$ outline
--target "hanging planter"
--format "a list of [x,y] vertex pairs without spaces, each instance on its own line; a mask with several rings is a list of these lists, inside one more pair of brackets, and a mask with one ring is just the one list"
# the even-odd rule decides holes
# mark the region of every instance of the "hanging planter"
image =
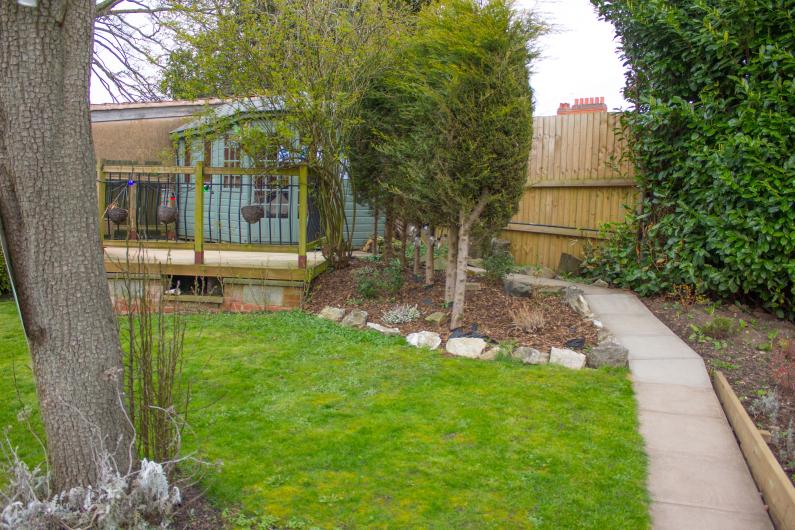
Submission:
[[106,217],[113,223],[117,225],[121,225],[127,220],[128,216],[128,210],[116,206],[112,206],[107,210]]
[[257,222],[264,217],[265,213],[263,207],[259,205],[249,205],[241,207],[240,211],[242,216],[248,224],[253,224]]
[[177,220],[178,212],[177,208],[174,206],[164,206],[159,206],[157,213],[157,218],[160,223],[169,224],[173,223]]
[[174,194],[171,192],[169,199],[168,204],[159,206],[157,213],[158,222],[163,223],[167,225],[176,222],[178,215],[178,210],[176,206],[176,200]]

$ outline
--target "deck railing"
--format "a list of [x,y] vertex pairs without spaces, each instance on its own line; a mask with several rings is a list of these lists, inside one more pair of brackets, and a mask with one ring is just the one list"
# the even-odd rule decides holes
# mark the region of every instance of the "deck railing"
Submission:
[[106,165],[100,162],[97,168],[98,206],[100,214],[100,236],[105,246],[127,245],[131,239],[145,247],[194,249],[196,264],[204,263],[204,249],[297,252],[299,266],[306,267],[306,252],[321,245],[322,233],[319,214],[309,189],[314,184],[305,165],[271,168],[204,167],[201,161],[194,166],[132,166]]

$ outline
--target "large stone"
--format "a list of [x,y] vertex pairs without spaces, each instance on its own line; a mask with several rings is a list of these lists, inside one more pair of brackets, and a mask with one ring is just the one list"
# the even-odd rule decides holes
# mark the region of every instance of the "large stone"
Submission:
[[547,352],[542,352],[536,349],[524,346],[516,348],[512,353],[511,356],[516,359],[521,360],[523,363],[535,365],[546,364],[550,361],[550,354]]
[[447,313],[439,311],[432,313],[425,317],[425,321],[432,323],[438,326],[445,322],[447,318]]
[[520,297],[528,297],[532,296],[533,290],[533,286],[528,281],[524,281],[514,276],[512,277],[506,277],[503,281],[503,286],[506,293],[513,296]]
[[491,253],[495,255],[507,254],[510,253],[511,247],[511,243],[509,240],[494,238],[491,241]]
[[440,346],[441,342],[441,338],[439,334],[427,331],[422,331],[420,332],[412,333],[407,336],[406,339],[409,344],[418,347],[425,347],[434,350]]
[[318,317],[331,321],[338,322],[342,320],[344,316],[345,310],[341,308],[326,306],[318,313]]
[[593,284],[594,286],[606,288],[610,286],[609,285],[605,280],[601,279],[598,279],[593,282]]
[[560,257],[558,272],[562,274],[575,274],[579,273],[581,266],[582,260],[572,255],[566,253],[562,253]]
[[480,355],[479,359],[483,360],[492,361],[496,359],[499,355],[501,351],[500,346],[493,346]]
[[482,355],[487,346],[486,340],[479,338],[462,337],[449,339],[446,344],[446,349],[448,353],[456,356],[469,358],[473,359],[478,358]]
[[360,328],[364,328],[367,322],[368,314],[367,312],[362,310],[354,309],[347,315],[342,319],[342,325],[350,327]]
[[556,348],[554,347],[551,349],[549,363],[558,365],[577,370],[582,369],[586,364],[587,359],[585,355],[574,351],[563,348]]
[[401,334],[399,328],[394,328],[386,327],[376,323],[368,322],[367,327],[374,330],[386,335],[392,336]]
[[598,368],[602,366],[621,367],[626,367],[628,364],[628,349],[623,346],[610,337],[591,349],[587,354],[587,366],[593,368]]
[[592,313],[589,306],[584,297],[584,294],[582,290],[573,286],[569,286],[564,291],[564,299],[568,304],[571,307],[580,315],[587,318],[592,318]]

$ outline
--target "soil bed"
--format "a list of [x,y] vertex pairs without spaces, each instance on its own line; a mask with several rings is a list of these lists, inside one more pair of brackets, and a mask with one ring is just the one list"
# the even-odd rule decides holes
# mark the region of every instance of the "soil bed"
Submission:
[[220,512],[216,509],[196,486],[190,486],[181,491],[183,501],[174,516],[171,526],[174,530],[217,530],[224,527],[224,523]]
[[[709,370],[718,370],[723,372],[756,425],[772,433],[770,447],[791,480],[795,474],[795,393],[778,384],[773,369],[784,343],[795,339],[795,325],[788,321],[778,319],[764,311],[732,304],[690,303],[663,297],[643,299],[651,311],[702,356]],[[715,332],[716,322],[731,326],[728,332]],[[790,371],[795,372],[790,360]]]
[[[591,322],[582,318],[557,294],[539,291],[532,298],[519,298],[506,294],[500,285],[495,285],[480,277],[472,276],[467,280],[480,285],[479,290],[467,291],[463,329],[469,332],[475,324],[478,333],[496,342],[512,341],[519,345],[529,346],[546,352],[552,347],[563,347],[569,339],[584,338],[586,348],[597,343],[597,331]],[[360,309],[367,312],[369,321],[385,325],[381,317],[385,311],[399,304],[416,305],[422,316],[413,322],[397,325],[403,335],[424,330],[438,332],[445,341],[450,334],[449,321],[439,326],[425,321],[425,317],[436,311],[450,312],[444,305],[444,272],[436,271],[434,286],[428,288],[424,286],[424,277],[416,278],[411,271],[404,271],[404,285],[396,295],[365,299],[357,292],[353,274],[356,269],[366,266],[374,266],[373,262],[354,260],[348,268],[323,273],[315,282],[305,309],[315,314],[326,306],[342,307],[347,310]],[[517,328],[514,324],[512,312],[523,306],[542,311],[544,318],[544,327],[539,332],[531,333]]]

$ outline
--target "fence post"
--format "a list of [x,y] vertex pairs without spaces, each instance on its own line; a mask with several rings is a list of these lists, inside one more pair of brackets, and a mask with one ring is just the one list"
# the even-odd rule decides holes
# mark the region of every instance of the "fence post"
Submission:
[[103,168],[104,164],[104,159],[99,159],[96,164],[97,182],[97,200],[99,220],[99,233],[100,243],[103,244],[105,237],[105,227],[106,199],[106,176]]
[[196,163],[194,174],[195,191],[194,210],[194,264],[204,264],[203,237],[204,205],[204,185],[203,162],[200,161]]
[[305,269],[307,266],[307,231],[308,209],[308,167],[302,164],[299,169],[299,223],[298,254],[298,267]]

